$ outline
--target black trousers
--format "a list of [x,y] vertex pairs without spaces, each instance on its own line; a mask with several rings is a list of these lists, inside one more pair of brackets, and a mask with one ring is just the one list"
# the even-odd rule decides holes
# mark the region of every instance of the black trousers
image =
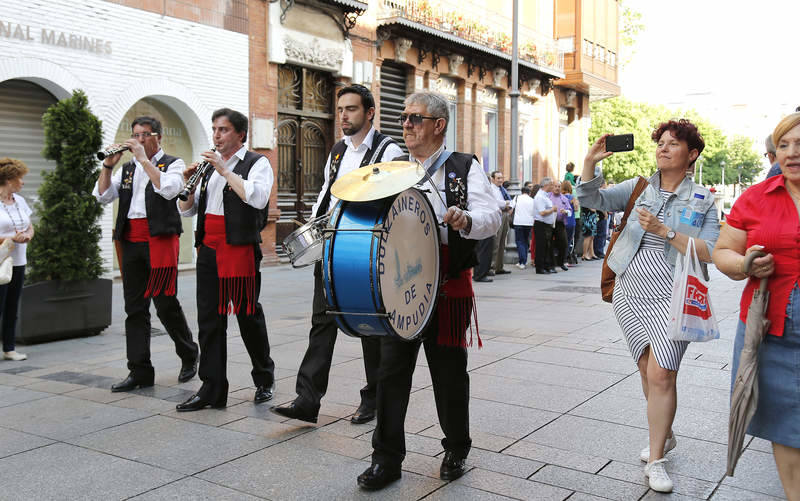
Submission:
[[[197,301],[199,332],[198,336],[201,350],[199,374],[203,384],[198,393],[201,398],[218,405],[223,405],[227,402],[228,384],[226,375],[227,355],[227,315],[218,313],[219,297],[219,281],[216,260],[216,251],[201,244],[198,250],[197,263]],[[274,382],[274,363],[270,357],[270,350],[264,313],[261,304],[257,301],[253,315],[248,315],[243,311],[236,315],[242,339],[250,357],[252,366],[251,375],[256,386],[271,386]],[[261,257],[260,250],[256,250],[256,295],[260,295],[261,275],[258,267]]]
[[4,352],[15,351],[15,337],[19,306],[25,275],[25,265],[12,266],[12,279],[8,284],[0,285],[0,312],[2,319],[0,326],[2,330],[2,343]]
[[535,267],[537,271],[548,269],[553,266],[554,262],[552,252],[552,248],[553,226],[542,221],[536,220],[533,227],[535,242]]
[[553,253],[555,261],[555,265],[560,266],[564,266],[565,260],[567,256],[567,240],[566,227],[563,222],[557,221],[553,231]]
[[[299,369],[295,388],[299,399],[298,405],[310,411],[318,412],[321,400],[327,391],[334,347],[338,331],[335,316],[325,314],[327,306],[324,293],[321,264],[317,263],[314,272],[314,291],[312,311],[312,326],[309,333],[309,344]],[[380,337],[365,337],[361,340],[367,383],[361,390],[361,405],[375,409],[376,403],[378,369],[380,362]]]
[[[146,383],[152,383],[154,379],[154,370],[150,358],[150,338],[151,334],[150,309],[151,298],[144,298],[150,268],[149,245],[145,242],[131,242],[122,240],[122,259],[123,291],[126,316],[125,325],[128,368],[132,376],[139,381]],[[192,363],[198,356],[198,346],[192,339],[192,335],[177,296],[160,295],[152,298],[158,317],[175,345],[176,353],[184,363]]]
[[381,354],[377,398],[377,425],[372,436],[373,453],[371,462],[396,466],[401,464],[406,454],[404,430],[404,423],[408,406],[413,374],[419,349],[423,345],[433,384],[434,394],[439,422],[445,436],[441,443],[444,449],[466,458],[472,443],[469,434],[469,377],[467,371],[467,349],[459,347],[440,346],[436,343],[438,320],[435,314],[430,326],[423,335],[424,341],[409,342],[386,336],[381,338]]
[[478,264],[473,269],[473,276],[475,279],[482,278],[488,275],[492,264],[492,255],[494,247],[495,237],[494,236],[478,241],[476,247],[476,253]]

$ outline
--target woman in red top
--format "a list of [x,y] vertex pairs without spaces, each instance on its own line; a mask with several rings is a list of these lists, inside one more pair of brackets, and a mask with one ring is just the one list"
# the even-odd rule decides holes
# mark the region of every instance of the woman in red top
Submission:
[[[740,319],[734,349],[732,381],[735,377],[744,337],[744,323],[750,302],[761,278],[769,277],[769,304],[767,315],[771,325],[759,351],[759,396],[756,413],[748,429],[748,433],[771,441],[781,481],[789,500],[800,500],[800,365],[800,245],[800,113],[794,113],[781,120],[772,135],[782,173],[751,187],[742,194],[733,207],[713,253],[713,261],[720,270],[734,280],[749,279],[742,296]],[[761,249],[768,255],[754,260],[749,277],[743,271],[745,254]]]

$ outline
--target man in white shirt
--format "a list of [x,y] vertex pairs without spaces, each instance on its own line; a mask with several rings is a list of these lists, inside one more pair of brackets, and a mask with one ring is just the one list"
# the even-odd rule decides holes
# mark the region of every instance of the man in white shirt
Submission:
[[179,236],[182,231],[182,222],[175,203],[178,194],[183,187],[182,171],[185,165],[183,160],[165,154],[160,146],[162,124],[153,117],[141,116],[132,121],[132,136],[124,144],[135,157],[112,175],[112,170],[122,156],[121,152],[105,158],[93,194],[100,203],[108,204],[119,197],[119,207],[113,237],[118,246],[126,316],[125,324],[127,365],[130,372],[127,378],[111,387],[112,392],[130,391],[138,387],[148,387],[154,384],[154,369],[150,359],[150,298],[155,305],[158,316],[175,345],[176,351],[183,363],[177,380],[184,382],[193,378],[197,371],[198,346],[194,342],[184,314],[176,295]]
[[549,194],[553,191],[554,185],[552,178],[546,177],[541,180],[541,187],[534,198],[534,221],[535,257],[534,261],[537,274],[546,274],[555,273],[555,269],[551,269],[553,261],[552,250],[553,228],[555,224],[558,209],[554,205],[550,198]]
[[495,235],[500,223],[500,211],[490,189],[490,184],[481,166],[473,155],[445,150],[444,139],[449,117],[447,100],[442,94],[423,90],[406,97],[404,110],[400,117],[404,138],[412,160],[419,162],[429,172],[438,193],[434,195],[428,182],[424,182],[427,196],[439,221],[445,224],[439,228],[442,245],[443,277],[447,277],[432,320],[415,342],[403,341],[390,336],[381,336],[381,368],[379,372],[377,410],[377,425],[372,437],[373,453],[371,466],[357,478],[359,486],[368,490],[381,489],[400,478],[402,462],[405,456],[404,422],[410,395],[412,376],[420,346],[424,344],[440,424],[445,436],[442,442],[445,452],[440,469],[440,477],[444,480],[455,480],[467,470],[465,461],[471,446],[469,431],[469,377],[467,371],[467,345],[466,330],[471,328],[470,322],[474,297],[469,271],[476,261],[475,242]]
[[[227,405],[228,383],[226,375],[227,342],[226,335],[228,313],[236,314],[242,340],[253,364],[251,375],[255,386],[254,403],[261,403],[272,399],[274,394],[274,364],[271,358],[265,318],[259,299],[261,285],[260,264],[262,256],[260,249],[261,231],[266,223],[268,202],[273,183],[273,173],[267,157],[247,150],[244,144],[247,136],[248,120],[242,113],[223,107],[212,114],[213,138],[216,150],[203,152],[204,165],[210,165],[202,176],[198,196],[193,191],[186,201],[179,201],[180,213],[186,217],[198,215],[195,245],[197,249],[197,304],[200,346],[201,350],[199,373],[203,384],[196,394],[175,407],[179,412],[194,411],[207,407],[220,408]],[[194,164],[183,173],[186,180],[199,168]]]
[[504,180],[504,174],[500,171],[493,171],[491,174],[491,186],[494,197],[497,202],[502,214],[502,221],[495,238],[492,261],[495,275],[512,273],[504,268],[504,259],[507,236],[510,222],[509,219],[514,206],[514,202],[503,186]]
[[[331,186],[336,179],[363,166],[392,160],[402,155],[402,151],[395,141],[377,131],[372,125],[375,109],[374,97],[366,87],[359,85],[351,85],[338,91],[337,111],[345,138],[333,147],[324,170],[325,180],[312,211],[316,218],[325,215],[339,201],[331,194]],[[289,404],[273,407],[272,411],[280,415],[313,423],[317,422],[321,400],[327,389],[335,342],[338,330],[335,316],[326,314],[327,305],[325,297],[321,263],[317,261],[314,271],[314,291],[312,311],[312,326],[309,333],[309,344],[298,372],[296,383],[297,398]],[[375,418],[377,382],[377,374],[380,361],[380,337],[365,337],[361,339],[367,383],[361,391],[361,403],[351,419],[354,424],[365,423]]]

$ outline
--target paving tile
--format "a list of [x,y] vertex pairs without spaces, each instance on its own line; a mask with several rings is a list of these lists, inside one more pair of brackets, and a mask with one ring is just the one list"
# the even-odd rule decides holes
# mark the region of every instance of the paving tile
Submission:
[[291,440],[292,444],[303,446],[309,449],[319,450],[342,455],[357,459],[362,459],[372,455],[373,450],[371,444],[362,440],[355,439],[319,430],[315,430],[311,432],[303,434]]
[[61,372],[52,373],[39,376],[40,378],[65,383],[69,383],[100,388],[108,388],[117,381],[116,379],[106,376],[88,373],[84,373],[69,371],[59,371]]
[[482,469],[522,478],[527,478],[544,466],[544,462],[534,461],[521,457],[484,450],[473,446],[470,451],[467,460],[468,464]]
[[[504,437],[480,431],[473,425],[470,430],[470,437],[472,440],[472,446],[478,448],[495,452],[501,452],[518,440],[514,438]],[[440,440],[444,438],[444,434],[438,424],[436,424],[423,431],[419,432],[419,434]]]
[[[376,420],[362,424],[354,424],[347,420],[339,420],[328,425],[321,429],[329,433],[333,433],[351,438],[355,438],[370,432],[373,431],[376,425]],[[409,432],[413,433],[415,432],[411,431]]]
[[751,437],[752,439],[748,445],[747,442],[747,438],[751,436],[746,435],[745,443],[747,444],[747,448],[758,451],[767,453],[772,454],[772,443],[767,440],[755,437]]
[[505,501],[515,499],[512,498],[466,486],[456,483],[451,483],[437,490],[425,498],[426,501],[461,501],[465,500],[476,501]]
[[571,496],[569,497],[569,501],[603,501],[609,498],[600,497],[580,492],[576,492]]
[[51,397],[52,394],[40,391],[34,391],[26,388],[7,386],[0,386],[0,407],[6,407],[25,402]]
[[777,501],[786,499],[784,495],[778,497],[770,496],[760,492],[756,492],[737,488],[724,484],[719,486],[719,487],[711,497],[709,501]]
[[145,492],[181,478],[181,474],[62,443],[58,443],[5,458],[0,460],[0,469],[3,473],[3,493],[14,493],[15,499],[70,499],[95,500],[124,499]]
[[[442,457],[433,457],[413,452],[407,452],[406,456],[402,464],[403,471],[407,471],[439,480],[440,472],[440,468],[442,461]],[[371,458],[363,458],[368,462]]]
[[[708,499],[711,495],[717,486],[717,482],[711,482],[697,479],[683,475],[679,475],[671,471],[670,464],[667,462],[667,470],[674,484],[673,492],[677,494],[699,499]],[[643,486],[648,486],[647,480],[643,472],[643,463],[636,465],[623,463],[616,461],[612,461],[597,474],[633,483],[637,483]]]
[[525,440],[516,443],[504,451],[504,454],[526,458],[538,462],[542,464],[546,463],[591,473],[596,473],[606,465],[609,461],[608,459],[584,454],[568,450],[560,449],[539,444]]
[[596,394],[592,391],[538,383],[534,382],[482,374],[471,377],[470,384],[470,397],[475,398],[534,408],[553,412],[564,413],[593,397]]
[[[297,445],[291,440],[235,460],[198,474],[198,477],[241,491],[271,499],[346,500],[374,499],[373,495],[357,487],[356,477],[369,466],[368,462]],[[441,480],[404,472],[401,479],[380,491],[380,499],[398,500],[419,499],[443,485]]]
[[613,355],[570,350],[540,346],[515,354],[513,358],[551,364],[599,371],[625,375],[629,375],[637,371],[636,366],[632,359]]
[[762,493],[776,497],[784,497],[784,491],[779,478],[773,455],[769,453],[764,453],[754,450],[745,450],[739,460],[733,477],[725,477],[721,484],[729,486]]
[[222,428],[260,436],[279,442],[287,440],[302,434],[309,433],[315,428],[307,427],[299,427],[277,422],[247,417],[242,417],[241,419],[225,424]]
[[73,398],[76,398],[101,403],[110,403],[130,397],[125,393],[119,393],[121,392],[114,393],[106,388],[99,388],[91,387],[69,392],[63,395]]
[[265,438],[222,428],[217,428],[161,416],[155,416],[105,430],[73,440],[72,443],[99,451],[188,474],[192,474],[231,460],[268,446],[271,442]]
[[592,391],[602,391],[625,377],[621,375],[598,371],[594,371],[578,368],[560,366],[538,362],[508,358],[477,370],[477,373],[518,379],[545,384]]
[[141,501],[182,500],[201,501],[201,500],[214,501],[255,501],[262,498],[254,497],[242,492],[231,489],[193,477],[187,477],[132,498],[132,500]]
[[450,485],[460,485],[490,492],[520,500],[551,501],[561,501],[569,497],[573,491],[550,485],[485,470],[478,468],[474,468],[466,473],[463,477],[455,481]]
[[119,408],[78,399],[55,395],[48,398],[31,401],[0,409],[0,420],[5,427],[57,440],[64,440],[144,418],[152,414],[144,411]]
[[28,377],[28,376],[0,373],[0,385],[12,387],[19,387],[24,386],[38,382],[39,380],[35,378]]
[[29,450],[48,445],[54,442],[48,439],[8,429],[0,428],[0,458],[1,458]]
[[611,499],[622,500],[639,499],[649,488],[640,485],[578,471],[553,465],[547,465],[530,478],[534,481],[566,488]]
[[212,409],[210,408],[192,412],[177,412],[172,405],[172,409],[167,412],[161,412],[162,415],[172,418],[179,419],[212,426],[219,427],[238,420],[244,419],[244,416],[228,412],[223,409]]
[[56,394],[61,394],[66,393],[84,388],[82,385],[52,381],[41,381],[36,383],[28,385],[24,388],[34,391],[38,391]]
[[641,498],[641,501],[696,501],[702,498],[697,498],[683,495],[674,491],[674,490],[670,493],[661,493],[651,490],[646,493],[646,495]]
[[128,393],[126,398],[125,398],[112,402],[111,405],[118,407],[133,409],[137,409],[154,413],[166,413],[175,410],[175,403],[155,398],[137,395],[132,395]]
[[0,366],[0,373],[9,374],[18,374],[42,369],[42,367],[33,366],[27,365],[16,365],[12,367],[8,367]]

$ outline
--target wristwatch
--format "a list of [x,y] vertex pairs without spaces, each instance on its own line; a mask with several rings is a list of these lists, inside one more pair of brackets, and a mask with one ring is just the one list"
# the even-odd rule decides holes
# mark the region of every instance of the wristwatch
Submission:
[[674,230],[670,229],[668,229],[668,231],[665,238],[666,238],[667,241],[671,241],[676,237],[676,233]]

